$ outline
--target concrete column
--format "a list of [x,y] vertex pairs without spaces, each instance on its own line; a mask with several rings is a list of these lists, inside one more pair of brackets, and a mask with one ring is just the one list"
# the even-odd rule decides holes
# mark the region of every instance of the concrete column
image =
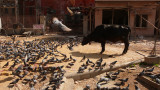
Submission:
[[102,9],[96,9],[95,12],[95,27],[102,24],[102,16],[103,18],[102,13]]
[[86,36],[88,31],[88,16],[85,16],[84,14],[83,19],[83,35]]

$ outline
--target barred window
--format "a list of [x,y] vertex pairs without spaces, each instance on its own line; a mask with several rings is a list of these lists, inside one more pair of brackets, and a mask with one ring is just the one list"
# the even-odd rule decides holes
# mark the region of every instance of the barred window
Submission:
[[148,15],[136,15],[136,16],[135,20],[136,18],[135,22],[135,26],[138,27],[147,27],[147,21],[145,20],[148,20]]

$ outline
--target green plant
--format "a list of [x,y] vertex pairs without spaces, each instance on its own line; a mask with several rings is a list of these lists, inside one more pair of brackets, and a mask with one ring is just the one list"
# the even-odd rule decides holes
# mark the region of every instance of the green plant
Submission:
[[133,64],[128,67],[135,67],[135,64]]
[[154,66],[158,67],[160,65],[158,64],[154,64]]

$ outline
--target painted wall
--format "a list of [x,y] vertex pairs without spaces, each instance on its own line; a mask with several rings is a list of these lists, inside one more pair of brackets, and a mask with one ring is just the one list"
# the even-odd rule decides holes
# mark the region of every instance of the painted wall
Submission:
[[[59,18],[59,19],[63,19],[63,21],[65,17],[66,18],[65,16],[70,14],[69,13],[67,10],[67,6],[72,7],[91,7],[95,5],[94,0],[40,0],[41,4],[40,7],[41,5],[40,12],[41,10],[41,15],[47,15],[47,9],[49,8],[55,11],[55,12],[57,12],[52,15],[55,16]],[[29,0],[25,2],[25,16],[30,15],[31,11],[32,12],[32,15],[31,16],[35,18],[36,18],[36,13],[35,2],[37,1],[33,0],[31,1]],[[23,1],[21,0],[19,0],[19,5],[21,13],[19,14],[23,15]],[[32,23],[34,22],[30,21],[32,25],[33,24],[37,22]],[[31,7],[33,7],[32,10],[31,9]],[[26,25],[27,27],[29,26],[27,25]],[[26,23],[26,18],[25,21]],[[31,26],[30,24],[29,27]]]
[[67,6],[72,7],[81,7],[79,6],[83,7],[84,6],[85,7],[94,6],[94,0],[41,0],[41,5],[43,14],[46,14],[46,10],[48,7],[54,9],[56,11],[56,15],[61,15],[69,13],[67,11],[67,7],[66,9]]

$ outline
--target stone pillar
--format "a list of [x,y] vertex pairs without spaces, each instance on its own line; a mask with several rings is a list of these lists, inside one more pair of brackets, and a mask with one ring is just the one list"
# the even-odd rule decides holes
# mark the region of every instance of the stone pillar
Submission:
[[102,24],[102,9],[96,9],[95,12],[95,27]]

